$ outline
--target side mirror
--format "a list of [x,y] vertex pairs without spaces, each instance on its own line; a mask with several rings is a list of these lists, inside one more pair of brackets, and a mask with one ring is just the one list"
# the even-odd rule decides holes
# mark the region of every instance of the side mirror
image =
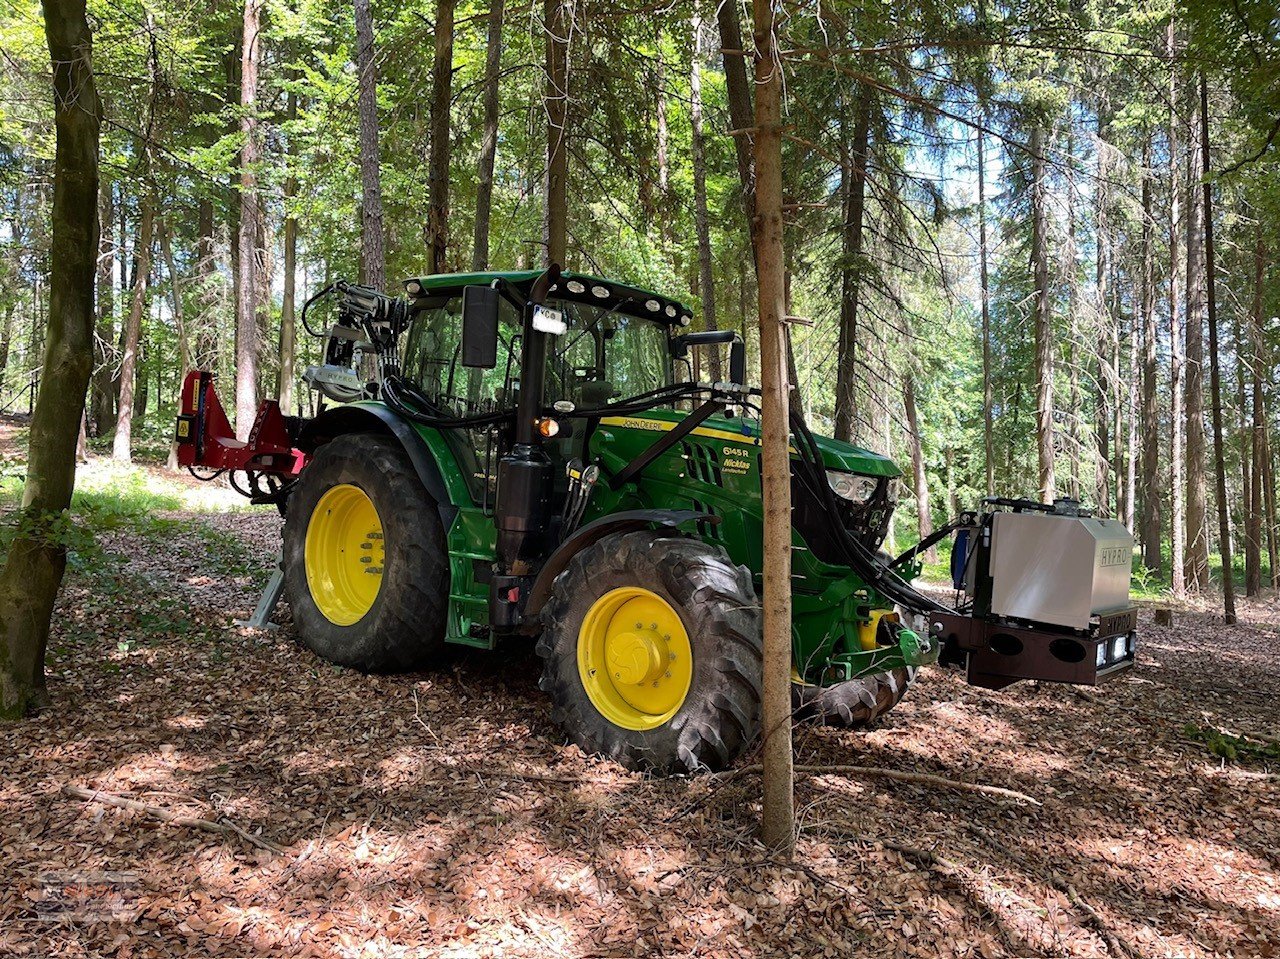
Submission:
[[730,349],[729,366],[729,382],[739,386],[746,386],[746,357],[745,344],[741,337],[735,333]]
[[463,289],[461,362],[465,368],[493,369],[497,363],[499,308],[499,291],[487,286],[468,286]]
[[730,343],[730,358],[729,381],[737,385],[745,385],[745,344],[737,332],[730,330],[713,331],[689,333],[674,337],[671,341],[671,355],[676,359],[686,359],[690,347]]

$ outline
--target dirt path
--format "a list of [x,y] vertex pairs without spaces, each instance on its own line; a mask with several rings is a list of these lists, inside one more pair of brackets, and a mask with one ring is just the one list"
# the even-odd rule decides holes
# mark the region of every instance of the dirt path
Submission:
[[[774,864],[755,840],[758,780],[650,780],[582,756],[551,726],[529,648],[453,655],[432,673],[378,678],[334,669],[295,645],[289,629],[254,636],[227,625],[256,602],[254,564],[228,545],[244,539],[267,566],[279,521],[267,513],[192,519],[217,525],[217,534],[176,533],[160,542],[114,533],[107,572],[77,576],[62,601],[51,646],[52,712],[0,730],[5,772],[0,781],[0,955],[643,956],[1105,956],[1264,956],[1280,954],[1280,764],[1256,756],[1226,765],[1185,733],[1186,724],[1275,733],[1280,683],[1276,606],[1250,610],[1253,623],[1228,631],[1191,612],[1167,630],[1142,620],[1142,666],[1098,692],[1024,684],[998,694],[965,687],[954,674],[929,669],[907,699],[871,734],[807,728],[797,735],[798,762],[876,764],[1011,788],[1038,798],[1039,807],[957,791],[837,775],[802,777],[796,789],[804,827],[795,868]],[[106,791],[187,815],[228,820],[286,850],[277,855],[236,836],[207,833],[63,795],[67,784]],[[65,907],[88,884],[78,909]]]

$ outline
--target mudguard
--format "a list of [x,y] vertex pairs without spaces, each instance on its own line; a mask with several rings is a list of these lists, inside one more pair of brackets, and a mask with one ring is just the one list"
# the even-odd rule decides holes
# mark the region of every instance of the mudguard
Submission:
[[364,432],[390,435],[399,441],[424,487],[436,502],[445,531],[450,529],[458,510],[451,500],[438,464],[424,441],[410,423],[387,407],[380,404],[353,403],[330,408],[306,423],[298,439],[298,446],[309,454],[322,444],[343,434]]
[[550,596],[553,582],[568,565],[573,556],[584,548],[610,535],[656,526],[673,529],[695,521],[718,524],[722,518],[693,510],[642,509],[618,512],[601,517],[581,527],[559,545],[542,567],[533,586],[524,610],[524,622],[536,623],[543,607]]

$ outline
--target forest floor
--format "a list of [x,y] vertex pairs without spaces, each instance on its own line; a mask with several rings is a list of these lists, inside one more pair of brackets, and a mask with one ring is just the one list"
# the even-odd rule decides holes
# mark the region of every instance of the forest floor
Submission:
[[[1173,628],[1157,628],[1143,612],[1138,668],[1095,691],[1024,683],[998,693],[966,687],[954,672],[928,668],[903,703],[872,732],[798,729],[796,761],[810,767],[857,763],[1006,788],[1035,801],[850,773],[800,774],[796,791],[802,829],[795,864],[775,863],[757,840],[759,776],[653,780],[579,753],[551,723],[531,647],[453,653],[430,673],[377,677],[332,668],[296,644],[284,609],[279,632],[249,632],[231,624],[251,611],[277,548],[279,517],[235,508],[235,496],[147,467],[126,472],[97,459],[84,469],[76,516],[96,534],[72,563],[50,638],[49,681],[54,706],[32,720],[0,727],[0,955],[43,956],[929,956],[1280,956],[1280,760],[1228,734],[1276,735],[1280,679],[1280,610],[1274,600],[1245,608],[1245,624],[1226,630],[1204,609],[1177,607]],[[87,798],[99,792],[209,823],[220,832]],[[6,495],[22,465],[9,449]]]

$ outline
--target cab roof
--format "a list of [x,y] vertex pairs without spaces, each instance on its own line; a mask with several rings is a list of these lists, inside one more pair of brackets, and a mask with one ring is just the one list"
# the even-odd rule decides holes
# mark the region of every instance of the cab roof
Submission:
[[[693,315],[692,308],[677,300],[614,280],[588,274],[564,272],[549,291],[557,297],[591,303],[610,309],[671,324],[680,323],[682,318],[687,318],[682,325],[687,325]],[[404,281],[405,290],[411,298],[460,292],[463,287],[471,285],[487,285],[500,278],[525,293],[543,271],[539,270],[498,271],[437,274],[410,278]]]

